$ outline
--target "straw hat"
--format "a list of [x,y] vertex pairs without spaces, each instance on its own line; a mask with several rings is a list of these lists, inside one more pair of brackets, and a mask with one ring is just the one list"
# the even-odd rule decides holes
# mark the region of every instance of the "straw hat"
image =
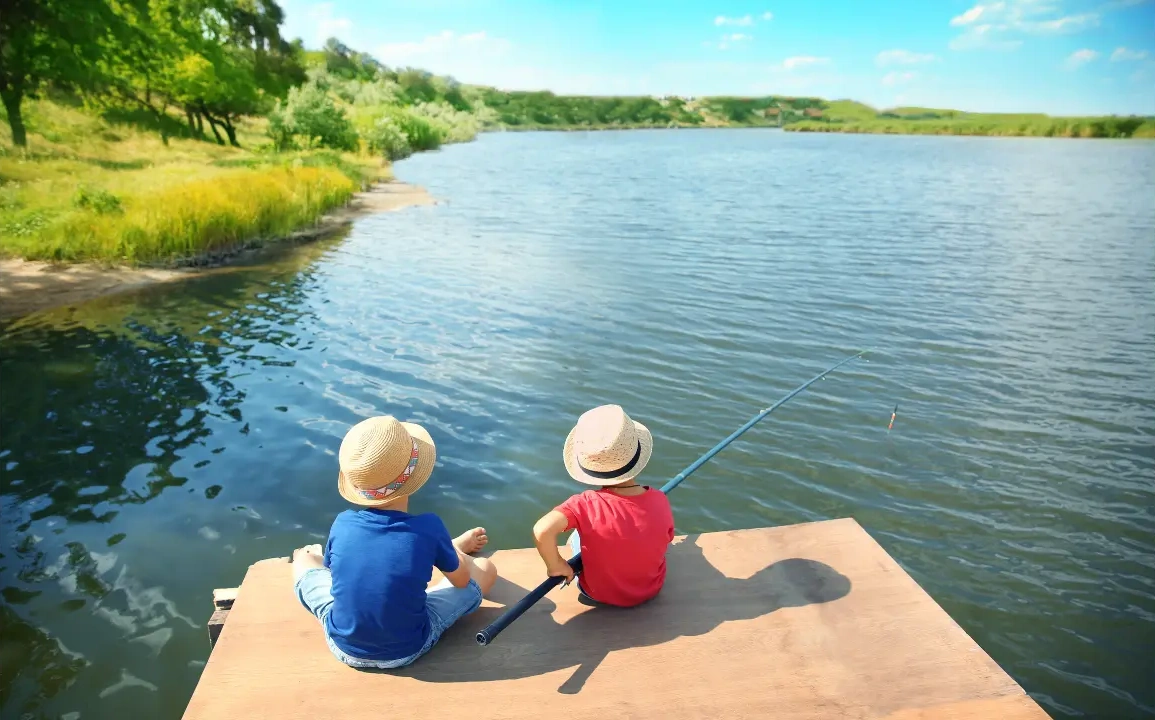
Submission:
[[604,405],[588,411],[582,415],[566,439],[563,454],[565,466],[571,477],[580,482],[600,486],[616,485],[633,479],[644,469],[652,454],[652,435],[645,426],[632,420],[619,405]]
[[341,496],[351,503],[369,507],[383,507],[412,494],[424,484],[432,472],[436,459],[436,448],[428,432],[420,425],[399,421],[391,416],[379,416],[362,421],[351,428],[342,441],[339,452],[339,472],[338,486]]

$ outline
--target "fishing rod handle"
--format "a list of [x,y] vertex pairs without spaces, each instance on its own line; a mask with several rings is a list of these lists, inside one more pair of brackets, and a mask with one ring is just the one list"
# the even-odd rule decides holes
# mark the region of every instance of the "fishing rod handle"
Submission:
[[[551,590],[563,581],[562,576],[553,576],[548,578],[515,604],[504,612],[493,622],[474,636],[478,645],[486,646],[510,624],[541,599]],[[575,576],[581,572],[582,567],[580,552],[567,562],[574,572]]]

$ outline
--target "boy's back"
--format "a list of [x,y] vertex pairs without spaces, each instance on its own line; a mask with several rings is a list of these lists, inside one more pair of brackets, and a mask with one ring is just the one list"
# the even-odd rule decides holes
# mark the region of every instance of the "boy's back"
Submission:
[[664,493],[647,487],[640,494],[622,494],[610,488],[586,491],[572,497],[556,508],[569,521],[566,530],[576,529],[579,535],[584,568],[579,583],[584,593],[601,602],[626,607],[639,604],[652,598],[661,590],[666,574],[666,550],[674,535],[674,523],[670,504]]
[[543,516],[534,525],[535,544],[550,576],[564,578],[568,584],[575,572],[558,552],[557,536],[566,530],[574,530],[569,544],[582,553],[582,573],[577,582],[581,591],[597,602],[628,607],[640,604],[654,597],[662,588],[666,573],[665,552],[675,533],[671,506],[663,493],[638,484],[636,479],[652,457],[653,436],[644,425],[631,419],[619,405],[602,405],[583,414],[565,440],[562,459],[570,476],[581,483],[601,487],[575,495]]
[[[328,648],[337,660],[351,667],[366,669],[393,669],[409,665],[428,652],[458,619],[477,610],[497,579],[496,567],[488,559],[470,557],[489,542],[484,528],[478,526],[452,539],[440,518],[432,514],[411,515],[408,511],[409,497],[428,481],[436,464],[436,447],[428,431],[419,424],[399,421],[394,416],[377,416],[363,420],[349,429],[340,445],[337,489],[342,498],[362,509],[343,512],[335,519],[323,553],[318,545],[299,548],[293,554],[294,591],[303,606],[323,624]],[[433,588],[428,586],[434,566],[445,575]]]
[[343,511],[334,521],[325,550],[325,563],[331,571],[333,604],[326,621],[329,637],[343,651],[358,658],[370,660],[390,660],[411,655],[421,650],[429,635],[430,623],[426,608],[426,588],[435,566],[444,571],[456,570],[459,560],[451,538],[441,519],[433,514],[412,515],[392,510],[361,509]]

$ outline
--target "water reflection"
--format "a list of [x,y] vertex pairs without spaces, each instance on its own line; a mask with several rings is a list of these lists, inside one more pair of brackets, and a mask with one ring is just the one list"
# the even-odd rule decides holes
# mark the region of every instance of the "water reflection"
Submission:
[[[154,585],[151,567],[173,562],[162,555],[168,539],[149,549],[151,526],[165,521],[121,520],[121,515],[201,478],[227,446],[226,432],[248,435],[252,425],[243,408],[248,393],[237,377],[294,364],[273,349],[302,347],[290,327],[308,313],[302,299],[311,280],[310,268],[329,243],[295,251],[256,266],[197,280],[175,299],[166,288],[19,321],[1,330],[0,455],[4,553],[0,558],[0,665],[0,707],[25,717],[58,716],[52,698],[77,683],[91,687],[90,696],[107,701],[83,714],[114,717],[126,709],[140,710],[141,690],[154,697],[159,686],[133,673],[149,676],[147,661],[158,659],[178,632],[186,642],[201,638],[202,623],[180,609],[162,585]],[[187,650],[166,664],[172,693],[183,694],[200,668],[186,659]],[[221,494],[223,477],[188,489],[209,502]],[[108,653],[127,641],[141,650],[126,650],[124,667],[108,661]],[[149,698],[158,716],[171,714],[172,703]],[[94,666],[84,656],[89,649],[100,659]],[[145,532],[144,543],[132,543],[138,531]],[[174,671],[184,682],[171,683]]]

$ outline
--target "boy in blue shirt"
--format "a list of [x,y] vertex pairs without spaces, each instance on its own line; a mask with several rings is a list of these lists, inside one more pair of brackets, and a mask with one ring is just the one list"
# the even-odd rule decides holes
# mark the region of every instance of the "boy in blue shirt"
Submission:
[[[292,561],[297,598],[322,622],[331,653],[351,667],[388,669],[406,666],[430,650],[447,628],[460,618],[476,610],[497,579],[497,570],[489,559],[469,557],[488,542],[484,528],[475,528],[452,540],[442,520],[433,513],[409,515],[407,498],[428,480],[436,459],[435,445],[424,427],[385,416],[368,419],[351,428],[340,446],[338,489],[343,498],[361,508],[340,513],[333,523],[322,557],[318,544],[296,550]],[[446,576],[439,584],[427,590],[434,566]]]

